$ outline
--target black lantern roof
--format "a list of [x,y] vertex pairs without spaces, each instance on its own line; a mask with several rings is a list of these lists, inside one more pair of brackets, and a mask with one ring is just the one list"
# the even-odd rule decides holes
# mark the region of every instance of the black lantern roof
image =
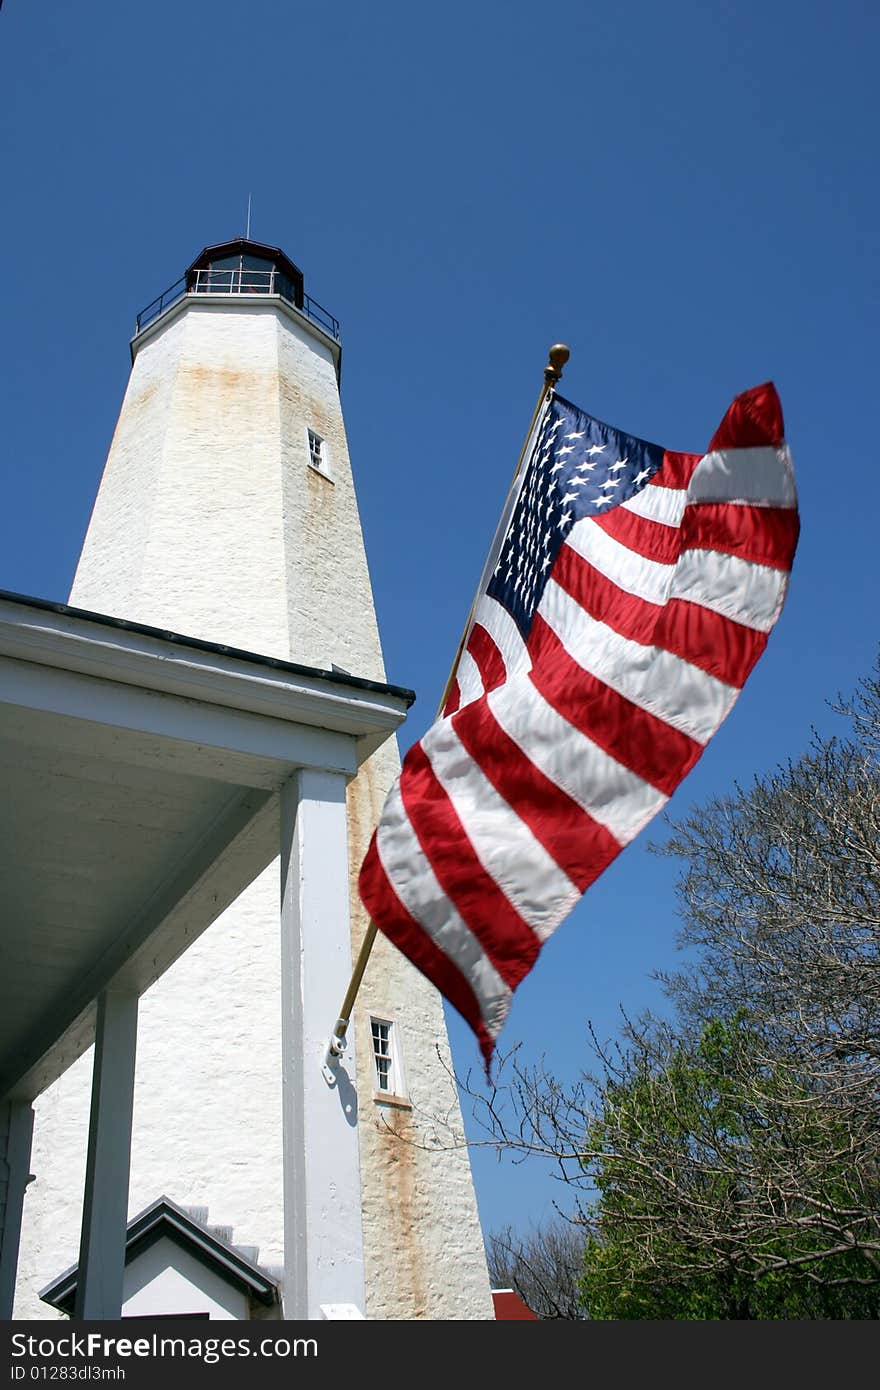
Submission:
[[267,269],[274,269],[289,282],[293,291],[292,300],[299,307],[303,307],[304,281],[303,273],[280,248],[273,247],[244,238],[237,238],[232,240],[205,247],[186,270],[187,284],[195,282],[197,278],[196,272],[216,268],[221,269],[226,267],[234,260],[239,259],[246,269],[257,269],[255,262]]

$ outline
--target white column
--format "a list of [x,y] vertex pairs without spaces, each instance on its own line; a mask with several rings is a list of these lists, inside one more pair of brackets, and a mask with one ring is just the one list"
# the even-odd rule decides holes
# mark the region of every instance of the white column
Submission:
[[326,1050],[351,974],[351,960],[345,778],[338,774],[301,770],[288,780],[281,792],[282,1071],[285,1271],[284,1316],[290,1320],[322,1318],[322,1306],[348,1304],[364,1310],[363,1242],[354,1058],[350,1054],[334,1069],[335,1083],[329,1086],[322,1069]]
[[0,1320],[12,1320],[24,1197],[29,1178],[34,1113],[30,1102],[25,1100],[11,1100],[0,1108],[0,1140],[5,1134],[5,1161],[0,1147],[0,1176],[3,1180],[0,1231]]
[[107,990],[98,997],[90,1122],[79,1264],[74,1319],[113,1320],[121,1317],[129,1184],[138,1002],[137,995]]

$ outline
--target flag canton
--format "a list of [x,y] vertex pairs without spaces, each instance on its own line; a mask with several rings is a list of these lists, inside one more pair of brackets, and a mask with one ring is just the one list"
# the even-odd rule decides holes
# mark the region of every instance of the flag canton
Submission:
[[664,449],[625,434],[589,416],[565,400],[555,395],[536,437],[517,500],[487,591],[511,613],[524,639],[528,638],[534,617],[558,553],[573,526],[582,519],[600,517],[642,490],[663,463]]

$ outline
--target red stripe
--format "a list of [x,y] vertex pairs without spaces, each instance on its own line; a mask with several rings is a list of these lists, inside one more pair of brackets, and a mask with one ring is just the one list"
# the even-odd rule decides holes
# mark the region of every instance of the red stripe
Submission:
[[593,523],[619,543],[647,559],[668,565],[675,564],[683,547],[680,528],[649,519],[618,505],[613,510],[591,519]]
[[485,692],[489,691],[503,684],[507,675],[506,667],[501,652],[487,630],[481,624],[474,624],[468,640],[467,649],[477,665]]
[[530,969],[538,955],[540,944],[534,932],[508,900],[476,855],[456,811],[435,774],[421,744],[417,743],[407,753],[401,774],[400,788],[405,810],[421,846],[444,892],[480,943],[498,973],[509,987],[514,988]]
[[453,713],[460,707],[461,695],[459,684],[457,678],[453,680],[447,700],[443,710],[443,715],[447,716]]
[[455,730],[462,743],[487,778],[582,893],[623,848],[606,828],[598,824],[564,791],[538,769],[501,727],[484,699],[479,699],[459,712],[453,721]]
[[699,605],[680,599],[669,600],[665,605],[655,604],[624,591],[596,569],[570,546],[563,544],[552,571],[552,578],[589,614],[626,638],[647,646],[657,646],[687,661],[727,684],[741,688],[767,643],[767,636]]
[[681,549],[706,549],[731,554],[748,561],[787,571],[791,566],[799,534],[798,512],[792,509],[726,504],[704,504],[686,506],[681,528]]
[[710,451],[744,447],[779,446],[784,438],[784,427],[781,403],[773,383],[768,381],[737,396],[728,409],[710,444]]
[[661,466],[650,480],[647,486],[661,486],[673,489],[687,489],[694,472],[704,455],[676,452],[666,450]]
[[528,645],[534,664],[529,677],[554,709],[618,762],[667,795],[671,794],[702,753],[702,745],[619,694],[577,665],[547,623],[536,613]]
[[455,964],[441,951],[400,901],[384,870],[378,853],[375,832],[358,876],[360,896],[372,920],[380,929],[444,995],[476,1033],[487,1065],[490,1061],[494,1045],[484,1025],[478,1000],[466,978]]
[[767,633],[747,627],[699,605],[682,599],[673,599],[661,609],[655,632],[653,644],[679,657],[728,685],[741,689],[767,644]]

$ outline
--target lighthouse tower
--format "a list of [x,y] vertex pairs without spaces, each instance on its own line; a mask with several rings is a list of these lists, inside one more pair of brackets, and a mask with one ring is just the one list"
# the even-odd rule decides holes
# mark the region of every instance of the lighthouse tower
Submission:
[[[242,239],[206,248],[175,285],[139,315],[131,347],[131,374],[70,595],[71,605],[246,651],[382,682],[385,674],[339,396],[340,341],[337,321],[305,293],[302,273],[279,249]],[[140,1004],[129,1207],[132,1215],[161,1198],[204,1212],[257,1251],[261,1268],[284,1266],[278,864],[267,869],[147,991]],[[371,957],[353,1015],[366,1317],[384,1319],[483,1319],[494,1315],[467,1151],[433,1129],[436,1117],[461,1129],[441,1002],[433,988],[380,936]],[[15,1317],[53,1317],[38,1292],[77,1260],[92,1062],[87,1053],[37,1100],[31,1185],[26,1200]],[[399,763],[393,740],[374,753],[347,788],[353,955],[367,924],[355,888],[357,871]],[[291,1289],[285,1288],[284,1316],[297,1316]]]

